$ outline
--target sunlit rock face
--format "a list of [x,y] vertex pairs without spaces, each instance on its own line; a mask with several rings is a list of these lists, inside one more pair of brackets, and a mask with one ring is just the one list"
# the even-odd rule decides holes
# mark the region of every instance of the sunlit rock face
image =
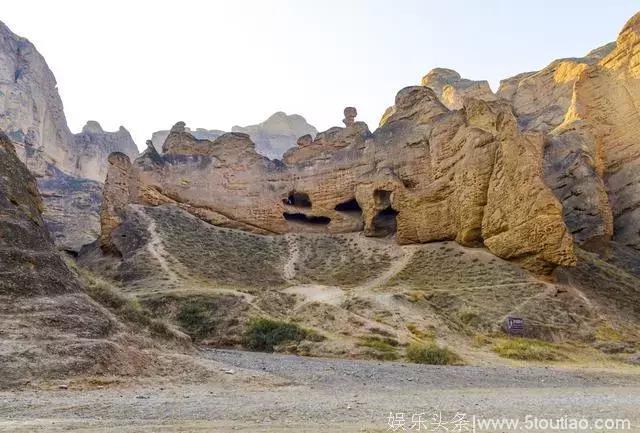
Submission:
[[580,142],[582,146],[588,150],[593,169],[604,183],[613,220],[613,239],[640,250],[640,45],[640,14],[637,14],[627,22],[619,35],[614,49],[599,61],[586,68],[575,83],[572,101],[561,129],[555,134],[562,136],[564,131],[578,130],[586,138]]
[[523,73],[501,81],[497,96],[511,102],[521,128],[527,130],[548,132],[562,123],[572,100],[573,88],[581,73],[591,65],[596,63],[614,49],[616,43],[611,43],[592,51],[583,58],[570,58],[556,60],[540,71]]
[[521,134],[508,104],[467,98],[462,110],[448,110],[429,87],[415,86],[399,91],[392,114],[384,126],[372,133],[365,123],[355,120],[357,112],[351,107],[345,108],[345,126],[301,137],[296,148],[286,152],[281,163],[258,154],[250,137],[240,133],[224,134],[212,141],[195,139],[182,122],[175,125],[164,143],[162,156],[151,145],[141,157],[132,162],[121,154],[113,154],[104,192],[101,245],[107,250],[115,248],[111,233],[122,222],[128,203],[155,205],[171,203],[212,224],[260,233],[312,232],[335,233],[362,231],[369,236],[393,235],[402,244],[453,239],[464,245],[485,245],[496,255],[514,260],[531,270],[545,272],[560,264],[569,265],[574,261],[573,244],[563,222],[562,207],[542,179],[543,140],[541,134]]
[[497,99],[486,80],[480,81],[476,81],[462,78],[459,73],[451,69],[437,68],[432,70],[422,78],[421,84],[432,89],[447,108],[452,109],[459,109],[463,107],[464,98],[472,98],[481,99],[487,101],[493,101]]

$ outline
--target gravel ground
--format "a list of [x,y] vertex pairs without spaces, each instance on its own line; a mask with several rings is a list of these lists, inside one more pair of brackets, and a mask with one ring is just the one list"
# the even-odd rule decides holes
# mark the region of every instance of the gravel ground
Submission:
[[[440,414],[444,422],[452,421],[456,413],[464,413],[463,421],[504,417],[522,420],[518,430],[506,428],[480,429],[476,423],[476,431],[558,431],[557,427],[529,429],[523,424],[527,415],[538,417],[542,428],[546,419],[567,418],[588,418],[592,423],[589,431],[640,431],[640,374],[620,374],[582,370],[576,371],[551,368],[468,367],[441,367],[396,363],[324,359],[222,350],[206,350],[203,355],[221,366],[221,379],[197,384],[141,383],[87,390],[30,390],[0,393],[0,432],[55,432],[70,431],[93,432],[320,432],[393,431],[388,422],[389,413],[404,414],[405,431],[419,431],[411,421],[423,413],[420,431],[473,431],[456,428],[455,422],[438,427],[430,418]],[[593,424],[599,418],[628,419],[632,427],[619,423],[617,429],[596,429]],[[399,417],[396,431],[401,431]]]

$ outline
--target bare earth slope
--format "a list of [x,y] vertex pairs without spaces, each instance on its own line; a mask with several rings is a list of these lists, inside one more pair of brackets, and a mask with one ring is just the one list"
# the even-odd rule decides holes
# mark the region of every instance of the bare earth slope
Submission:
[[[200,342],[216,346],[243,345],[243,335],[251,317],[268,317],[295,322],[324,336],[323,341],[305,341],[281,349],[299,353],[389,359],[403,358],[408,343],[434,341],[456,348],[469,363],[501,362],[490,349],[500,342],[500,328],[509,314],[525,318],[525,335],[572,346],[563,347],[562,359],[608,359],[599,349],[615,342],[620,348],[618,352],[634,353],[637,344],[640,316],[627,310],[640,289],[637,262],[617,260],[630,250],[621,246],[608,258],[580,251],[578,267],[557,268],[558,283],[540,278],[479,248],[464,248],[452,242],[399,246],[390,238],[368,238],[359,233],[336,235],[317,234],[257,235],[210,225],[171,204],[155,207],[128,206],[124,221],[112,236],[122,257],[105,256],[97,246],[87,250],[80,256],[80,264],[106,276],[161,316],[169,318]],[[594,266],[603,272],[584,278],[583,271]],[[199,327],[187,319],[195,313]],[[615,338],[603,331],[617,329]]]

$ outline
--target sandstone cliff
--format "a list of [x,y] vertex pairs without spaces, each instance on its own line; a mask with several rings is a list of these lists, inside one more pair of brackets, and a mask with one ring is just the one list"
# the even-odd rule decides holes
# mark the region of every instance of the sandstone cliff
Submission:
[[512,103],[521,128],[526,130],[549,131],[561,124],[571,103],[574,85],[581,73],[604,57],[615,48],[615,43],[611,43],[592,51],[582,58],[569,58],[556,60],[540,71],[523,73],[501,81],[497,96],[508,100]]
[[475,81],[463,78],[454,70],[442,68],[436,68],[423,77],[421,83],[423,86],[431,88],[438,96],[443,104],[450,109],[459,109],[463,107],[463,102],[465,97],[480,99],[487,101],[493,101],[497,99],[486,80],[482,81]]
[[16,35],[0,22],[0,126],[16,145],[19,158],[25,162],[32,172],[42,176],[45,172],[47,164],[52,164],[69,173],[74,173],[73,137],[67,125],[61,100],[57,90],[55,78],[41,55],[29,41]]
[[16,35],[0,22],[0,128],[6,132],[16,148],[18,156],[37,177],[44,199],[44,217],[59,247],[67,250],[78,251],[82,245],[94,241],[99,231],[98,214],[101,198],[101,183],[105,180],[108,154],[120,150],[133,158],[138,154],[137,149],[129,133],[123,128],[116,132],[104,132],[97,122],[89,121],[80,134],[72,134],[67,125],[55,78],[44,59],[29,41]]
[[355,121],[356,111],[350,107],[345,110],[345,126],[300,139],[297,147],[284,154],[284,164],[272,161],[258,154],[248,135],[236,133],[225,134],[212,141],[195,139],[180,122],[172,130],[164,144],[164,155],[157,154],[152,147],[133,163],[122,154],[113,154],[104,192],[105,198],[102,210],[102,245],[107,250],[115,248],[111,231],[121,223],[129,203],[153,205],[172,203],[213,224],[263,233],[313,232],[338,233],[364,230],[370,237],[395,234],[400,244],[454,239],[464,245],[485,245],[498,256],[515,260],[536,271],[547,271],[559,264],[573,264],[573,246],[562,219],[562,208],[542,179],[543,140],[539,134],[521,135],[508,104],[468,99],[463,110],[451,111],[441,104],[433,91],[426,87],[409,87],[399,92],[393,114],[384,126],[372,134],[365,123]]
[[[587,168],[596,175],[592,183],[596,185],[600,196],[603,189],[608,195],[608,203],[590,206],[589,212],[608,222],[605,235],[640,250],[640,13],[629,20],[620,33],[613,49],[599,61],[588,66],[579,76],[574,86],[572,100],[563,124],[554,133],[558,140],[567,138],[567,134],[573,134],[574,147],[579,147],[588,158]],[[609,225],[613,218],[613,231]]]

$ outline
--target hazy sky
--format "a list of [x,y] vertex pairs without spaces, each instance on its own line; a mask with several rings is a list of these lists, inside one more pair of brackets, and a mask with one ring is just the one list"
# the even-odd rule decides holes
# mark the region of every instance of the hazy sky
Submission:
[[140,147],[154,130],[167,129],[180,119],[189,126],[223,129],[260,122],[276,111],[301,114],[320,130],[341,124],[343,106],[357,106],[359,118],[375,128],[384,109],[393,103],[395,94],[403,87],[419,83],[421,77],[434,67],[449,67],[472,79],[488,79],[495,91],[500,79],[543,67],[555,58],[585,55],[590,50],[613,40],[626,21],[640,8],[638,0],[490,1],[395,0],[379,1],[336,0],[122,1],[21,0],[2,3],[0,17],[14,32],[31,40],[44,56],[57,79],[69,124],[74,133],[89,119],[98,120],[106,130],[115,130],[121,124],[129,129]]

